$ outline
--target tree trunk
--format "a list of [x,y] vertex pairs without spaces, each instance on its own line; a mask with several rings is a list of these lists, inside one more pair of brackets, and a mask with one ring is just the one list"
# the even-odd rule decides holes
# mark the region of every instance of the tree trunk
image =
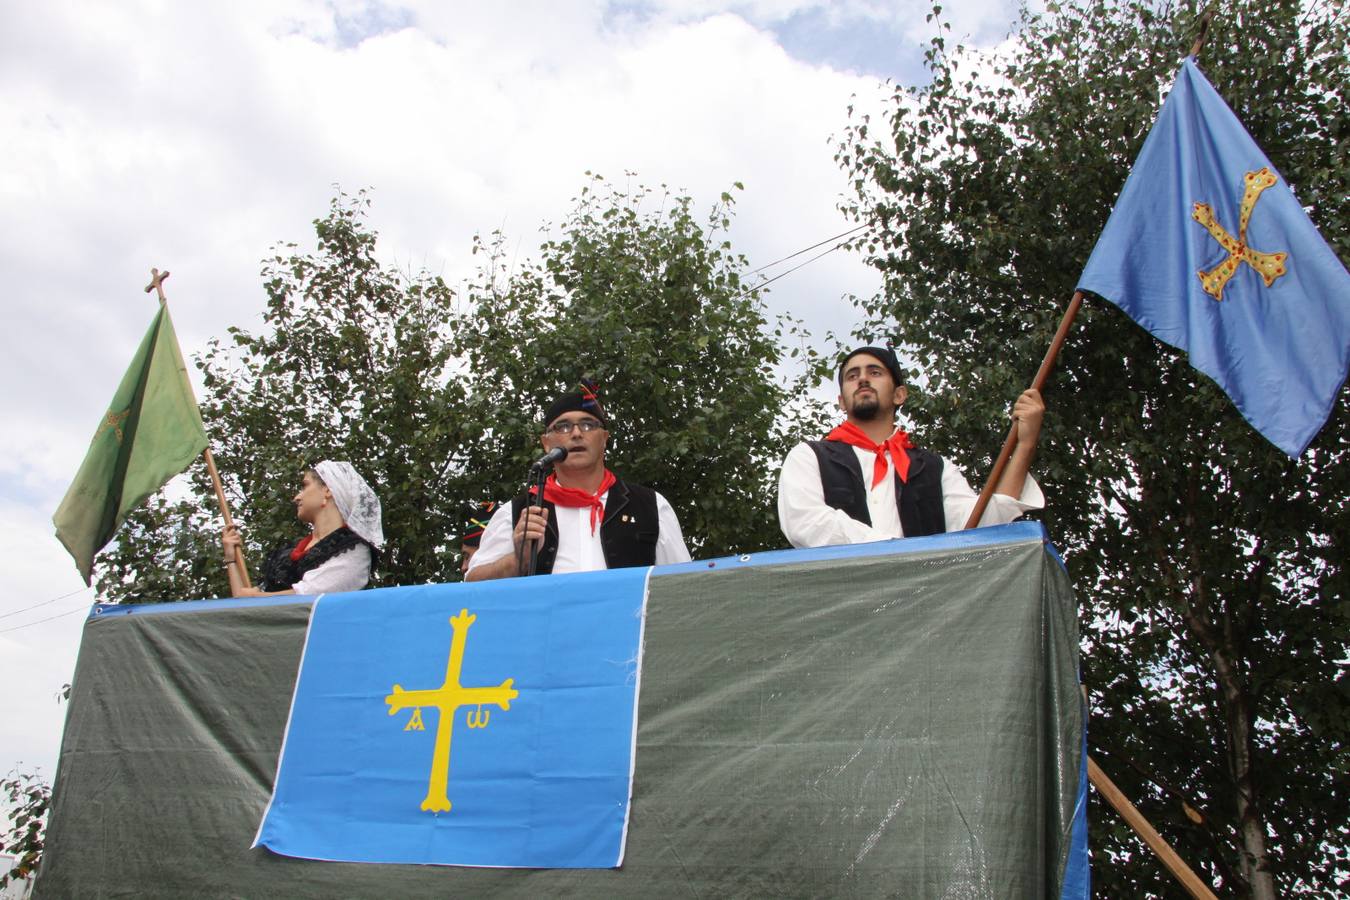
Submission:
[[1228,758],[1234,784],[1241,846],[1241,867],[1253,900],[1276,900],[1276,892],[1273,877],[1268,868],[1267,838],[1264,819],[1259,806],[1252,769],[1251,713],[1245,690],[1225,651],[1216,649],[1211,651],[1224,701],[1228,735]]
[[[1194,533],[1194,518],[1189,514],[1184,522],[1189,535],[1191,575],[1188,596],[1183,596],[1183,620],[1210,656],[1223,703],[1227,737],[1227,760],[1235,793],[1241,874],[1253,900],[1275,900],[1276,894],[1273,876],[1269,870],[1265,822],[1258,801],[1252,763],[1253,752],[1251,706],[1242,673],[1235,661],[1240,660],[1238,632],[1244,629],[1236,611],[1207,586],[1202,562],[1197,553],[1199,536]],[[1200,487],[1196,477],[1188,479],[1188,509],[1196,509]],[[1258,562],[1255,580],[1259,585],[1265,564]]]

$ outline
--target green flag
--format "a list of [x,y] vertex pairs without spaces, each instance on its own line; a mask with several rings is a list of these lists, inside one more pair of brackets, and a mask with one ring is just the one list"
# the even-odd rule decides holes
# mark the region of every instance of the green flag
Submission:
[[71,554],[88,585],[94,556],[111,538],[130,510],[184,469],[206,448],[208,442],[167,308],[162,304],[91,442],[88,454],[53,518],[58,537]]

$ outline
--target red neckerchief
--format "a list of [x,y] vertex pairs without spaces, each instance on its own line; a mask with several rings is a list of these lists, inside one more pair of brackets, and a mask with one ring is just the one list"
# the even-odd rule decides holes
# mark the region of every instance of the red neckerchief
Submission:
[[299,561],[308,549],[313,539],[312,533],[299,541],[295,547],[290,553],[290,557],[292,561]]
[[544,499],[558,506],[573,508],[590,508],[590,519],[591,533],[595,534],[598,522],[603,518],[604,505],[600,498],[614,485],[617,479],[611,471],[607,469],[595,494],[591,494],[579,489],[563,487],[557,482],[555,474],[550,474],[545,482]]
[[826,440],[842,442],[875,453],[872,487],[874,488],[884,480],[887,467],[883,454],[889,452],[892,464],[902,483],[906,483],[909,469],[909,458],[905,450],[914,446],[904,430],[897,430],[883,443],[877,444],[852,422],[847,421],[834,429],[826,436]]

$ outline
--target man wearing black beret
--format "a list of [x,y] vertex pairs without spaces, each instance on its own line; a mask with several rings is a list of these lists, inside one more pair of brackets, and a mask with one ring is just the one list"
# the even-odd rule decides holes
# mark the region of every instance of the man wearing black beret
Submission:
[[480,504],[473,514],[468,517],[467,530],[460,539],[461,547],[461,557],[460,570],[461,574],[466,573],[473,557],[477,552],[483,534],[486,528],[486,522],[482,520],[491,515],[497,506],[495,500]]
[[[812,547],[883,540],[961,530],[978,498],[958,468],[941,456],[915,447],[907,434],[896,427],[895,416],[908,395],[903,373],[892,349],[869,346],[855,349],[842,359],[838,372],[840,406],[847,419],[822,441],[801,442],[787,455],[780,474],[778,509],[781,529],[794,547]],[[981,519],[980,526],[1008,523],[1027,511],[1044,507],[1042,491],[1028,473],[1035,451],[1045,408],[1038,391],[1025,391],[1012,408],[1018,429],[1017,447]]]
[[686,562],[691,560],[674,510],[662,495],[641,485],[620,479],[605,466],[608,421],[592,381],[582,381],[579,390],[563,394],[545,409],[541,442],[546,451],[563,446],[568,452],[545,482],[543,508],[531,509],[525,493],[498,508],[488,523],[466,573],[467,582],[521,575],[518,562],[531,541],[539,546],[537,574],[576,572]]

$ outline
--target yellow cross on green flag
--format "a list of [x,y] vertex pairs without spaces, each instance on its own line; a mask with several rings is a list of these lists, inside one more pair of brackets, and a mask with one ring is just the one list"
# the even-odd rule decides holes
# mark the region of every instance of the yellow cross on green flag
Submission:
[[54,515],[57,536],[71,554],[88,585],[94,556],[112,537],[129,512],[186,467],[207,447],[207,439],[167,307],[161,305],[93,438],[84,462]]

